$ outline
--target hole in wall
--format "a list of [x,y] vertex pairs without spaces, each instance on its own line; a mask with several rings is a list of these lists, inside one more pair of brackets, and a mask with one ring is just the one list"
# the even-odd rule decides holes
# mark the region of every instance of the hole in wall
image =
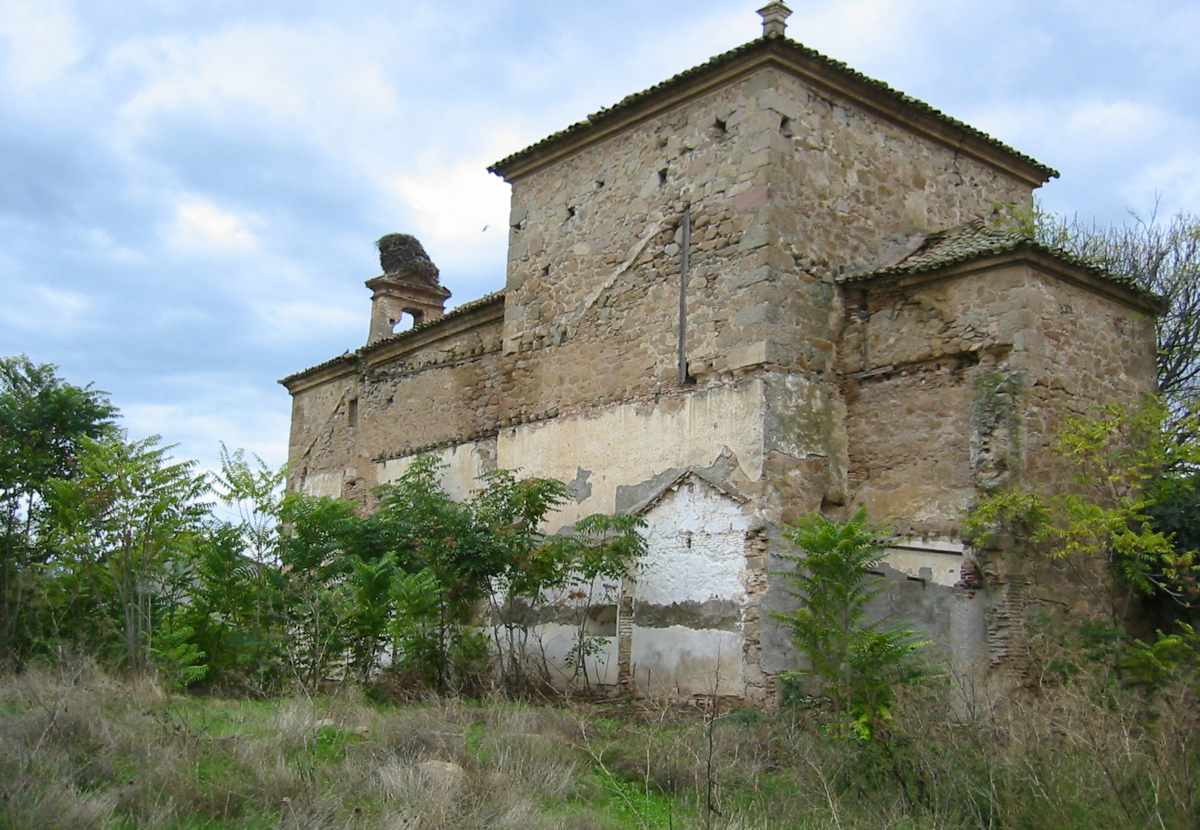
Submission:
[[786,116],[782,116],[781,118],[779,130],[781,135],[788,138],[792,138],[793,134],[791,124],[791,119]]
[[390,320],[392,333],[399,333],[412,330],[419,321],[411,313],[403,312],[398,318]]
[[596,189],[602,189],[606,184],[605,180],[601,179],[595,180],[595,185]]
[[668,176],[668,168],[663,168],[658,171],[658,183],[660,187],[664,186],[666,184]]
[[719,134],[723,134],[727,133],[727,122],[723,119],[717,117],[714,121],[713,130]]
[[543,277],[549,277],[551,270],[551,265],[547,264],[543,266],[541,273]]
[[566,210],[566,217],[568,221],[576,216],[576,208],[573,206],[568,206]]
[[685,360],[682,367],[682,376],[681,385],[689,386],[697,384],[697,378],[690,372],[690,362]]

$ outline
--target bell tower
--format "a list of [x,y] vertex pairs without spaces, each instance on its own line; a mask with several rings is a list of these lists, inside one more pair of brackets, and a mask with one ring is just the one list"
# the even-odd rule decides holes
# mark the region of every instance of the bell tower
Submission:
[[410,316],[414,326],[440,318],[443,314],[445,301],[451,296],[451,292],[439,284],[439,271],[417,239],[409,234],[388,234],[376,242],[379,251],[382,274],[364,282],[372,292],[372,310],[367,345],[394,334],[406,314]]

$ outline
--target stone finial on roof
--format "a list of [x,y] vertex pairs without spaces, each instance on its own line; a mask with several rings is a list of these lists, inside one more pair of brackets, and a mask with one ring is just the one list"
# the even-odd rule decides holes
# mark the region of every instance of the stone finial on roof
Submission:
[[763,37],[784,37],[786,30],[786,20],[792,13],[789,7],[784,3],[777,0],[759,9],[757,13],[762,19]]

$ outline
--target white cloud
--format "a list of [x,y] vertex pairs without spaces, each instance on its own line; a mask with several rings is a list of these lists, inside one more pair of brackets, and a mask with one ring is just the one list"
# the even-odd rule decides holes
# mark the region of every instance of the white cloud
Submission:
[[108,68],[115,73],[130,73],[141,81],[135,92],[119,107],[121,129],[135,139],[151,134],[162,119],[180,114],[237,129],[267,125],[276,130],[293,130],[293,140],[316,142],[333,153],[351,148],[385,121],[400,115],[401,102],[384,69],[395,64],[379,46],[394,46],[403,54],[401,33],[390,29],[349,29],[324,25],[305,28],[279,24],[237,24],[211,34],[130,39],[112,51]]
[[245,253],[255,251],[259,246],[258,240],[251,228],[262,221],[252,214],[242,215],[221,208],[209,200],[189,194],[176,203],[173,220],[166,230],[167,240],[171,247],[179,252],[224,253]]
[[1101,144],[1109,151],[1152,142],[1158,139],[1170,121],[1170,115],[1151,104],[1127,99],[1083,101],[1067,107],[1065,119],[1055,122],[1055,128],[1064,134],[1080,139],[1087,137],[1091,142]]
[[0,0],[0,53],[9,78],[17,89],[25,91],[54,82],[83,58],[86,47],[86,37],[70,3],[65,0]]
[[20,302],[0,304],[0,322],[15,329],[26,331],[53,338],[70,338],[95,327],[96,322],[89,317],[94,305],[90,298],[79,292],[43,285],[35,285],[22,289],[23,296]]
[[165,443],[180,444],[176,454],[183,458],[195,457],[204,469],[218,469],[219,445],[223,442],[232,449],[245,448],[259,455],[271,465],[281,465],[287,458],[288,410],[285,396],[281,395],[277,400],[267,401],[258,396],[249,396],[243,399],[214,394],[177,403],[163,403],[146,401],[121,404],[122,422],[131,439],[137,440],[152,435],[163,435]]
[[332,333],[342,332],[353,340],[354,333],[361,334],[361,340],[365,343],[369,314],[366,289],[362,293],[360,306],[352,309],[324,302],[301,300],[279,300],[277,296],[269,296],[252,302],[251,307],[259,323],[258,328],[253,332],[255,339],[263,342],[278,343],[299,343],[312,336],[313,332],[321,332],[322,336],[328,336]]
[[1200,210],[1200,159],[1196,151],[1189,149],[1168,157],[1143,169],[1122,186],[1121,193],[1130,204],[1145,212],[1149,206],[1157,205],[1160,215],[1171,216],[1180,212],[1186,212],[1196,215]]
[[920,8],[931,3],[915,3],[910,0],[844,0],[840,2],[799,6],[789,20],[788,35],[838,58],[859,66],[891,62],[901,51],[910,60],[922,60],[922,56],[911,48],[915,40],[912,30],[920,26],[925,10]]
[[101,228],[94,227],[81,230],[81,236],[84,243],[92,253],[114,263],[124,265],[139,265],[144,264],[150,260],[143,252],[117,243],[109,232]]
[[1128,157],[1152,158],[1164,143],[1187,135],[1188,127],[1179,116],[1151,103],[1126,98],[1036,99],[1032,98],[1019,102],[1007,102],[979,108],[967,115],[968,122],[1002,140],[1033,153],[1047,156],[1041,160],[1054,165],[1078,169],[1098,164],[1129,169]]
[[[457,160],[437,159],[414,165],[390,178],[389,187],[400,209],[406,211],[413,224],[412,232],[420,239],[445,274],[491,263],[503,268],[508,237],[509,187],[502,180],[486,172],[486,166],[509,150],[491,149],[469,159]],[[490,128],[485,131],[491,136],[502,136],[492,142],[493,148],[520,146],[511,130]],[[502,269],[496,278],[501,282],[504,277]]]

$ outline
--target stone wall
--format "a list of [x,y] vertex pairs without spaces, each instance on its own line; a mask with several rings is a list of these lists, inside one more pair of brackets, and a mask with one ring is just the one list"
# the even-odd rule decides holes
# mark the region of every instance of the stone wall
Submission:
[[[839,387],[831,379],[839,350],[853,346],[840,342],[844,316],[836,277],[887,264],[905,254],[927,233],[988,215],[1001,203],[1029,204],[1032,195],[1028,184],[942,144],[928,140],[845,101],[828,97],[780,70],[770,70],[771,80],[757,96],[756,122],[770,161],[769,195],[762,204],[770,231],[762,249],[770,266],[761,272],[765,281],[754,288],[755,322],[739,331],[740,339],[758,344],[765,361],[791,370],[768,412],[768,476],[777,518],[788,520],[801,513],[843,505],[848,497],[848,446],[859,452],[859,441],[887,442],[879,433],[854,429]],[[882,509],[891,512],[915,506],[920,523],[928,512],[953,513],[957,472],[936,444],[920,447],[930,466],[942,466],[947,475],[904,497],[904,504],[886,502],[896,491],[884,482]],[[929,391],[927,407],[939,407],[938,392]],[[909,428],[907,412],[893,428]]]
[[514,355],[511,412],[516,418],[548,405],[563,411],[594,404],[632,399],[675,387],[677,376],[681,223],[685,209],[691,210],[692,238],[689,280],[689,360],[696,375],[726,367],[726,358],[736,348],[735,319],[743,304],[736,297],[734,286],[752,283],[759,262],[747,253],[765,232],[766,215],[758,209],[756,189],[766,187],[768,158],[759,152],[750,117],[761,78],[753,76],[690,101],[513,182],[505,325],[505,351]]
[[[1020,590],[978,600],[973,584],[954,582],[955,563],[969,560],[954,539],[962,516],[979,492],[1020,476],[1049,481],[1045,445],[1062,416],[1094,401],[1131,399],[1153,380],[1153,326],[1145,312],[1027,263],[994,263],[954,277],[838,286],[837,277],[898,262],[932,231],[986,216],[1001,203],[1029,204],[1029,183],[849,102],[832,98],[773,65],[763,65],[514,178],[505,296],[425,328],[387,339],[294,383],[290,487],[369,501],[371,486],[400,476],[418,451],[435,451],[448,465],[444,484],[456,497],[467,497],[482,473],[497,466],[568,482],[572,499],[548,522],[554,532],[591,513],[635,510],[688,472],[739,495],[737,514],[708,564],[720,569],[706,582],[680,541],[687,522],[720,514],[728,505],[673,500],[653,516],[651,560],[662,573],[630,578],[591,632],[604,640],[600,682],[697,695],[719,673],[721,692],[761,699],[774,694],[776,673],[796,663],[785,632],[768,614],[795,605],[778,578],[783,524],[813,510],[836,514],[860,504],[920,542],[893,555],[878,612],[902,614],[949,647],[957,666],[977,665],[985,626],[993,655],[1008,648],[1004,626],[1019,618]],[[558,619],[540,627],[548,657],[564,658],[574,636]],[[679,377],[680,294],[685,225],[689,234],[683,381]]]
[[847,289],[844,339],[840,355],[853,505],[866,505],[877,518],[912,534],[952,534],[978,494],[1017,479],[1045,482],[1056,465],[1047,450],[1064,415],[1088,413],[1103,403],[1132,403],[1153,389],[1153,317],[1144,311],[1020,262],[998,265],[945,280]]
[[[875,519],[913,536],[956,538],[963,517],[980,496],[1007,484],[1022,483],[1048,489],[1058,486],[1065,467],[1049,450],[1065,416],[1094,414],[1104,404],[1135,404],[1155,387],[1153,315],[1065,268],[1058,273],[1025,260],[977,264],[947,279],[919,278],[848,288],[840,365],[846,408],[851,506],[866,506]],[[958,582],[948,586],[932,569],[919,588],[893,577],[878,613],[897,613],[929,634],[957,670],[981,683],[1002,685],[1022,676],[1027,660],[1026,626],[1030,609],[1047,599],[1059,608],[1087,602],[1077,574],[1065,574],[1016,550],[984,551],[965,549]],[[888,572],[916,578],[908,553],[893,559]]]
[[293,417],[289,451],[290,487],[317,495],[349,497],[368,503],[373,486],[400,475],[397,466],[387,467],[384,461],[470,441],[490,441],[494,459],[494,437],[500,425],[504,374],[499,364],[500,320],[482,309],[462,318],[400,335],[378,345],[338,370],[338,375],[299,387],[293,394]]

